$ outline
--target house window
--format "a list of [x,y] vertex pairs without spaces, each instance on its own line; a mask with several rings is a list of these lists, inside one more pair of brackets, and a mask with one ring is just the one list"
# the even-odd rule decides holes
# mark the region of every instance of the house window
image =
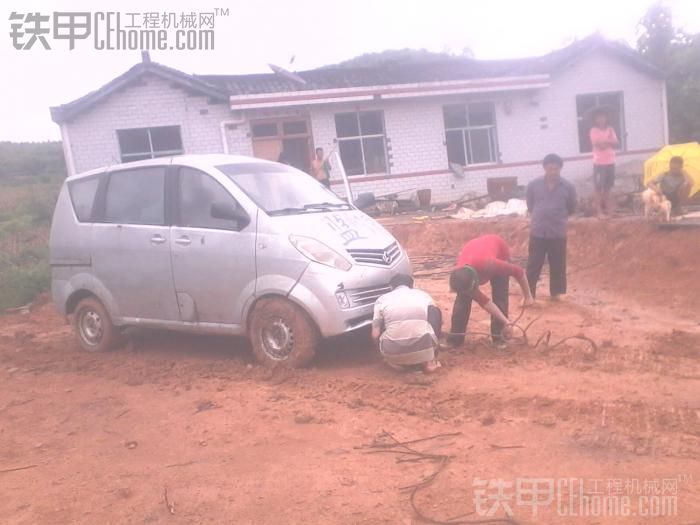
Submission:
[[611,118],[609,123],[614,129],[619,141],[618,149],[625,150],[625,137],[623,92],[609,92],[607,93],[601,93],[577,95],[576,101],[578,128],[579,150],[582,153],[587,153],[592,151],[592,147],[589,134],[592,123],[590,116],[590,112],[594,107],[604,106],[610,109]]
[[487,102],[485,103],[473,103],[465,105],[451,105],[443,107],[443,111],[448,159],[449,163],[457,163],[461,165],[474,164],[495,163],[498,158],[498,152],[496,136],[495,109],[493,103]]
[[252,133],[254,138],[276,137],[278,133],[277,123],[273,122],[266,122],[264,123],[258,123],[252,124]]
[[387,159],[383,111],[365,111],[363,112],[340,113],[335,115],[335,122],[339,151],[345,172],[350,176],[355,175],[361,175],[387,172]]
[[162,126],[158,127],[118,130],[117,131],[118,140],[120,149],[121,161],[128,162],[167,156],[178,155],[184,153],[180,131],[180,126]]
[[308,133],[306,120],[301,120],[299,121],[286,121],[282,123],[283,135],[305,135]]

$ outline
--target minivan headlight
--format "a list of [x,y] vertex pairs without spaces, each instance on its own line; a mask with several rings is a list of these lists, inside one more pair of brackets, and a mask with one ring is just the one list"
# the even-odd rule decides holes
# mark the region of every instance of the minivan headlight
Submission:
[[292,245],[303,255],[312,261],[344,271],[348,271],[352,266],[350,262],[337,252],[323,243],[313,238],[300,236],[290,235],[289,239]]

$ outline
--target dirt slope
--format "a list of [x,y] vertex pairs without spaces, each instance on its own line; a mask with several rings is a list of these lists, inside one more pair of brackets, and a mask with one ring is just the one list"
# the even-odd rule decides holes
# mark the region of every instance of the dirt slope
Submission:
[[[519,524],[690,524],[700,517],[700,329],[697,304],[700,289],[694,275],[700,237],[694,232],[661,232],[639,222],[582,222],[573,225],[570,242],[570,301],[558,305],[545,300],[524,314],[522,326],[539,316],[528,332],[533,340],[550,329],[553,341],[582,332],[599,345],[594,356],[583,342],[573,341],[550,351],[514,346],[505,352],[495,352],[479,337],[471,337],[467,348],[443,353],[444,370],[433,376],[396,372],[384,366],[361,335],[329,341],[313,369],[288,372],[263,370],[253,362],[244,341],[139,331],[123,349],[97,356],[77,351],[70,332],[47,303],[28,315],[0,316],[0,515],[3,523],[63,523],[406,524],[419,523],[402,488],[432,475],[435,462],[363,448],[376,441],[386,442],[385,430],[403,441],[451,432],[460,434],[413,445],[417,450],[449,455],[452,459],[434,483],[416,495],[416,506],[429,517],[475,519],[474,489],[479,480],[581,479],[587,494],[619,490],[631,495],[635,516],[563,516],[555,501],[534,508],[508,499]],[[517,221],[497,221],[487,224],[440,223],[391,227],[417,263],[420,282],[449,313],[452,299],[443,274],[461,243],[480,232],[499,232],[513,243],[516,261],[526,257],[527,224]],[[637,503],[654,480],[675,480],[676,512],[654,517],[640,517]],[[472,330],[486,330],[487,318],[475,309]],[[517,287],[511,287],[513,305],[517,300]]]

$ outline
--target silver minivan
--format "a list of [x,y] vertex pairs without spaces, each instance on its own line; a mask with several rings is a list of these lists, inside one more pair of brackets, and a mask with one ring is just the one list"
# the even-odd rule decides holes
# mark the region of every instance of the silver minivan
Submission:
[[378,223],[299,170],[285,165],[241,156],[221,155],[187,155],[121,164],[68,177],[60,193],[52,222],[50,241],[53,298],[60,312],[72,322],[79,343],[85,350],[106,350],[115,344],[123,327],[138,326],[249,336],[256,357],[266,365],[300,366],[312,360],[320,339],[356,330],[371,323],[374,301],[389,289],[389,281],[396,273],[411,273],[410,262],[398,242]]

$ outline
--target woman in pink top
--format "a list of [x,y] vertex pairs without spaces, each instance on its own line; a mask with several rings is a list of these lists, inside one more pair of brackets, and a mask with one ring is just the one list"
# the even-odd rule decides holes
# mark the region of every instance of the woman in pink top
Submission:
[[598,216],[611,214],[611,205],[610,192],[615,182],[615,149],[619,143],[615,130],[608,124],[609,116],[608,111],[604,108],[598,108],[592,113],[594,124],[590,131],[590,139],[592,146],[594,173],[595,203]]

